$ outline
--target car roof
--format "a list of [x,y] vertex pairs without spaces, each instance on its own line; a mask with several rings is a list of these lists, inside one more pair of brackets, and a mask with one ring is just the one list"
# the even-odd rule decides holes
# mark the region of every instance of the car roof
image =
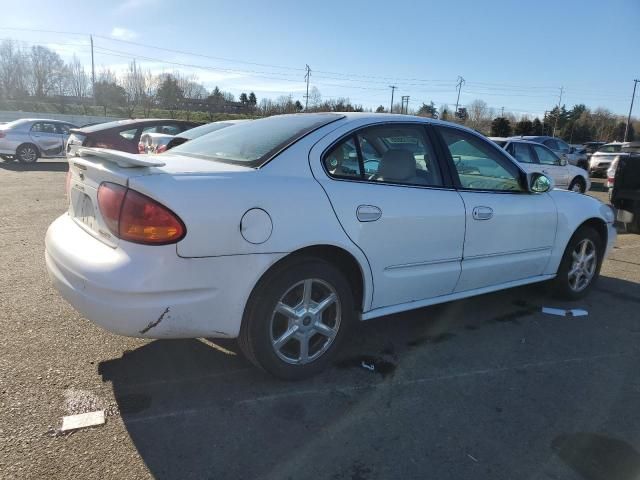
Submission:
[[128,119],[124,120],[120,120],[92,125],[88,127],[80,127],[73,130],[82,133],[89,133],[101,131],[114,128],[130,126],[142,126],[162,122],[184,123],[189,124],[196,124],[197,122],[173,119]]

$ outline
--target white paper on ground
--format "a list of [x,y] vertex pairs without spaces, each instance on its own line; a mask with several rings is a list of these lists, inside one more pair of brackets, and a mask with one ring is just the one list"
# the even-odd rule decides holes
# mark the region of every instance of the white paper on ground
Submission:
[[583,309],[562,309],[546,307],[542,307],[542,313],[560,316],[572,316],[576,317],[581,316],[587,316],[588,312]]
[[81,414],[67,416],[63,417],[61,431],[63,432],[83,428],[100,425],[105,423],[105,417],[104,410],[97,411]]

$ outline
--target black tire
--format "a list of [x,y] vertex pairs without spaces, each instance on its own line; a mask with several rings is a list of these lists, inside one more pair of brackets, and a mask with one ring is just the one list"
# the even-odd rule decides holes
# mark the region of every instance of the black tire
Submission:
[[[300,380],[311,376],[321,371],[332,361],[355,322],[356,318],[353,295],[348,282],[342,273],[330,263],[314,257],[302,257],[276,267],[265,275],[254,289],[246,306],[238,341],[241,350],[252,363],[276,377],[287,380]],[[315,294],[324,294],[323,290],[328,284],[337,298],[337,302],[319,315],[322,319],[326,312],[333,319],[340,318],[339,322],[334,321],[334,327],[337,332],[331,341],[319,333],[313,333],[315,321],[305,314],[305,319],[294,320],[295,328],[311,328],[310,339],[306,341],[309,353],[314,352],[312,346],[321,345],[315,352],[321,354],[307,363],[291,363],[280,357],[294,354],[285,350],[285,346],[293,351],[298,344],[298,362],[302,357],[302,341],[293,335],[279,350],[275,347],[274,332],[278,321],[284,320],[289,325],[285,330],[292,329],[291,322],[287,316],[274,311],[281,300],[288,306],[287,295],[297,295],[299,288],[305,289],[308,279],[314,279],[318,283],[312,283],[311,292],[315,288]],[[310,327],[301,325],[307,321],[312,322]],[[285,336],[278,334],[277,338]],[[304,335],[304,331],[297,334]]]
[[640,202],[635,202],[633,214],[634,214],[633,221],[624,225],[628,233],[636,234],[640,234]]
[[[586,225],[579,228],[571,238],[566,248],[559,266],[556,278],[553,281],[553,288],[556,295],[567,300],[576,300],[585,296],[591,289],[593,285],[598,279],[603,258],[604,248],[604,242],[596,230]],[[570,279],[570,275],[571,269],[575,266],[574,261],[574,252],[585,239],[593,244],[596,256],[593,275],[585,286],[578,290],[572,287]]]
[[584,180],[580,177],[579,176],[574,178],[571,182],[569,186],[569,190],[575,191],[579,193],[583,193],[584,194],[586,190],[586,184]]
[[34,163],[38,160],[39,156],[38,148],[35,145],[28,143],[19,146],[16,150],[16,157],[19,162],[24,163]]

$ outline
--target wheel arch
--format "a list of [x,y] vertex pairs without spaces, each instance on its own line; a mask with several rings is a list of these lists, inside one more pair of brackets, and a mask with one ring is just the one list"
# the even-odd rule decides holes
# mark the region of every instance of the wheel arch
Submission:
[[36,150],[38,155],[38,159],[42,157],[42,152],[38,146],[38,145],[31,141],[25,141],[21,143],[16,147],[16,157],[18,151],[21,147],[29,145],[34,147]]
[[331,264],[340,270],[343,274],[351,287],[354,302],[360,314],[365,309],[366,301],[367,281],[368,281],[365,269],[369,266],[364,266],[353,254],[344,248],[335,245],[327,244],[319,244],[302,247],[293,251],[280,259],[268,268],[260,277],[256,283],[249,299],[268,276],[281,269],[298,260],[311,257],[319,259]]
[[598,234],[602,240],[602,246],[603,250],[605,249],[608,241],[608,234],[607,225],[604,220],[596,217],[593,217],[586,220],[579,225],[574,232],[571,238],[573,237],[578,230],[584,226],[592,227]]

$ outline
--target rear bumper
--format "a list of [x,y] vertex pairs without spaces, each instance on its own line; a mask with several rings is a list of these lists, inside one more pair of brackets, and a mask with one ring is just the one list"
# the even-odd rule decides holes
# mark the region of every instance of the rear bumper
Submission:
[[278,254],[250,255],[201,258],[182,258],[177,256],[175,245],[147,246],[121,242],[118,248],[107,246],[87,233],[66,214],[55,220],[47,232],[45,259],[50,278],[60,294],[86,318],[107,330],[121,335],[148,338],[234,337],[238,335],[245,304],[253,287],[263,272],[282,256]]

